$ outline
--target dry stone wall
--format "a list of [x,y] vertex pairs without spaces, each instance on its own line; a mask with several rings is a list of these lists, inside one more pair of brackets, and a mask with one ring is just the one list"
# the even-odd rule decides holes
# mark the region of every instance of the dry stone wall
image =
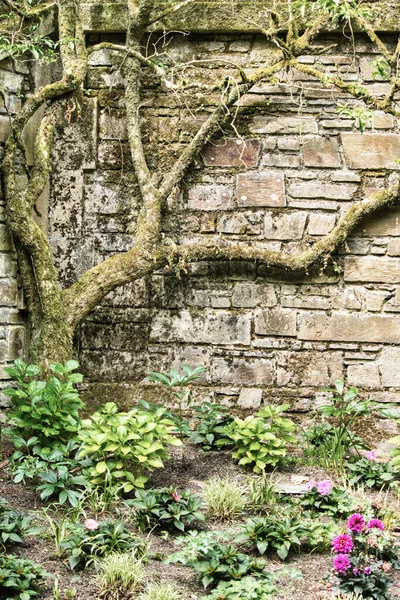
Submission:
[[[400,209],[393,208],[372,218],[356,231],[323,272],[289,276],[251,262],[196,263],[177,274],[155,275],[116,290],[82,323],[76,348],[89,385],[88,392],[97,401],[111,398],[130,401],[141,392],[145,371],[174,368],[185,362],[209,367],[200,392],[219,401],[254,409],[263,401],[289,401],[294,410],[309,410],[321,394],[320,389],[342,377],[383,400],[400,400],[400,378],[397,362],[400,357]],[[337,113],[333,92],[304,74],[293,72],[277,85],[261,84],[240,100],[235,124],[207,146],[171,202],[164,223],[165,236],[182,243],[218,238],[295,254],[330,232],[354,202],[398,182],[400,149],[399,123],[394,117],[376,112],[362,135],[355,121]],[[134,243],[134,222],[140,202],[131,168],[125,118],[120,57],[113,51],[103,50],[91,55],[82,135],[82,120],[65,130],[55,149],[49,222],[51,238],[60,272],[68,284],[86,269],[114,253],[126,250]],[[143,128],[150,167],[166,171],[215,105],[218,96],[192,93],[182,97],[161,92],[150,76],[143,84]],[[163,40],[170,61],[199,59],[236,62],[250,72],[268,60],[272,48],[256,35],[172,35]],[[376,56],[373,46],[360,35],[354,45],[331,33],[323,42],[337,44],[328,56],[301,56],[301,62],[339,72],[347,81],[361,81],[374,95],[381,96],[389,83],[373,79],[371,64]],[[230,71],[207,62],[196,68],[196,76],[207,82]],[[90,37],[90,43],[103,39],[119,41],[118,35]],[[355,104],[341,92],[339,102]]]

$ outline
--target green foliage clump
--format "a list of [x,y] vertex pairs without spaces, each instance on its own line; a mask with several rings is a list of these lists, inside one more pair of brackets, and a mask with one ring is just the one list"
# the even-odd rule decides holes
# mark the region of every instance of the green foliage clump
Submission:
[[281,416],[289,407],[289,405],[274,406],[268,405],[255,414],[244,419],[236,418],[224,428],[225,438],[218,441],[218,445],[235,444],[236,450],[232,453],[232,457],[238,460],[239,465],[248,465],[253,467],[253,471],[259,474],[267,467],[276,467],[286,455],[286,449],[287,443],[296,443],[296,438],[292,433],[295,429],[294,423],[289,419]]
[[251,576],[246,576],[239,580],[233,580],[226,582],[220,582],[216,588],[208,595],[203,597],[201,600],[271,600],[278,591],[277,587],[274,583],[274,577],[271,575],[267,577],[259,578]]
[[[346,490],[333,485],[331,482],[321,482],[318,484],[314,481],[309,482],[309,490],[302,494],[298,501],[300,506],[309,511],[326,513],[331,516],[338,517],[345,517],[354,510],[356,503]],[[318,487],[325,483],[330,483],[330,491],[321,493]]]
[[89,457],[91,461],[88,471],[92,484],[103,486],[120,484],[122,490],[126,493],[135,488],[143,488],[148,478],[142,473],[163,467],[163,461],[169,458],[168,445],[179,446],[182,442],[173,435],[174,425],[170,420],[165,418],[166,409],[161,407],[151,411],[136,406],[128,412],[119,412],[116,403],[108,402],[88,419],[82,421],[82,428],[77,436],[81,443],[79,458]]
[[34,517],[24,515],[12,509],[6,500],[0,497],[0,549],[9,545],[20,544],[24,542],[23,538],[28,535],[32,535],[38,532],[38,530],[30,526]]
[[182,598],[181,594],[171,585],[167,583],[161,582],[159,583],[151,583],[148,587],[145,593],[139,596],[138,600],[181,600]]
[[29,600],[40,595],[40,586],[44,583],[45,579],[52,576],[39,565],[25,558],[19,558],[13,555],[0,555],[0,597],[4,597],[7,600],[15,599],[20,600]]
[[233,520],[241,514],[246,506],[248,501],[246,494],[246,490],[234,480],[228,477],[222,478],[217,477],[211,479],[206,482],[203,488],[204,497],[207,505],[207,513],[210,518],[221,520]]
[[7,421],[11,428],[6,431],[7,436],[18,445],[21,439],[26,441],[33,437],[37,438],[37,443],[43,446],[50,446],[54,444],[63,443],[75,436],[80,429],[81,423],[79,412],[84,405],[74,385],[82,381],[82,374],[74,372],[79,366],[78,361],[68,361],[64,366],[57,363],[50,364],[50,369],[53,374],[48,381],[39,380],[40,370],[37,365],[29,365],[19,359],[14,362],[14,366],[4,369],[17,384],[16,388],[8,388],[4,393],[10,397],[13,405],[7,415]]
[[98,581],[101,592],[101,596],[105,598],[128,598],[140,591],[145,575],[145,570],[143,564],[143,558],[138,558],[136,551],[133,549],[128,552],[113,552],[106,556],[101,562],[98,577]]
[[191,433],[190,439],[194,443],[200,445],[204,451],[209,451],[218,450],[218,441],[224,437],[224,428],[233,420],[232,416],[228,414],[229,409],[225,406],[215,404],[208,402],[204,402],[199,406],[194,406],[195,418],[197,422],[195,431]]
[[204,520],[204,515],[200,512],[201,506],[201,498],[188,491],[179,492],[172,486],[168,488],[158,489],[153,489],[148,491],[138,490],[135,491],[135,499],[127,500],[126,504],[134,509],[134,520],[142,531],[157,528],[165,530],[172,529],[177,529],[182,532],[191,524],[194,519]]
[[380,489],[388,486],[396,477],[394,470],[392,465],[372,460],[366,457],[362,457],[346,464],[346,468],[349,472],[349,482],[351,486],[362,484],[370,488],[378,488]]

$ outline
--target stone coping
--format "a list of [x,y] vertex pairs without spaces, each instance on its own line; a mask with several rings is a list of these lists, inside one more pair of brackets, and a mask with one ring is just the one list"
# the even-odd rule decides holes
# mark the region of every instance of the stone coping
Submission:
[[[262,18],[266,11],[266,2],[255,0],[197,0],[192,4],[188,5],[165,19],[157,25],[157,29],[179,30],[203,33],[257,33],[266,21]],[[127,24],[127,9],[125,0],[87,0],[82,6],[84,28],[86,32],[122,32],[126,30]],[[374,0],[368,3],[371,7],[375,7],[376,16],[374,25],[376,30],[388,32],[398,32],[400,28],[400,0]],[[170,5],[165,2],[159,2],[156,15],[167,9]],[[282,1],[283,7],[287,3]]]

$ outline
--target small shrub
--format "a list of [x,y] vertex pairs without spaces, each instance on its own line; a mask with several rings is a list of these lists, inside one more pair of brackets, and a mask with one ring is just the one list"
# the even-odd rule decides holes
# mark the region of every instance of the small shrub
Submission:
[[261,579],[250,576],[244,577],[238,581],[233,580],[226,582],[220,582],[216,588],[207,596],[203,596],[201,600],[271,600],[278,591],[274,583],[274,577],[271,575]]
[[106,598],[109,600],[121,598],[128,598],[135,597],[140,590],[145,576],[145,570],[143,566],[143,560],[137,557],[135,549],[121,553],[112,552],[101,561],[98,577],[98,581],[102,597]]
[[180,440],[173,436],[174,424],[169,420],[164,418],[166,409],[160,407],[152,412],[137,406],[128,412],[119,412],[116,403],[110,402],[92,415],[91,419],[84,420],[78,437],[82,444],[79,454],[80,458],[90,456],[92,462],[88,470],[92,485],[115,486],[119,484],[125,494],[135,488],[142,488],[148,478],[142,473],[163,467],[163,461],[169,458],[168,445],[181,445]]
[[24,515],[10,508],[8,502],[4,499],[0,497],[0,549],[10,545],[18,544],[22,544],[24,536],[32,535],[39,532],[37,529],[31,527],[31,523],[34,517]]
[[177,529],[182,532],[191,524],[194,519],[204,520],[204,515],[200,512],[201,506],[201,501],[200,497],[193,494],[189,491],[178,492],[174,487],[159,489],[154,489],[147,491],[137,490],[135,493],[136,498],[131,500],[127,500],[126,504],[134,509],[134,520],[141,530],[144,531],[155,528],[168,529]]
[[318,483],[312,479],[308,485],[308,491],[302,494],[299,499],[299,504],[306,510],[325,513],[334,516],[345,516],[354,510],[355,503],[354,499],[350,496],[346,490],[336,487],[330,480],[325,480]]
[[19,359],[14,362],[14,367],[4,369],[17,384],[17,388],[10,388],[3,392],[11,398],[13,406],[7,414],[7,422],[13,427],[6,431],[7,436],[17,443],[19,439],[26,440],[35,436],[41,446],[51,446],[67,440],[75,436],[79,429],[81,422],[79,412],[83,404],[74,385],[82,381],[82,375],[74,372],[79,366],[79,362],[70,360],[64,366],[57,363],[50,364],[50,369],[53,374],[48,381],[38,380],[40,369],[35,365],[28,365]]
[[295,428],[294,424],[290,419],[280,416],[290,405],[274,406],[270,405],[265,407],[254,416],[250,416],[244,419],[236,418],[230,424],[225,427],[225,438],[217,441],[218,445],[234,444],[237,448],[232,454],[233,458],[237,459],[239,464],[252,466],[255,473],[259,474],[267,467],[276,467],[285,456],[287,443],[293,443],[297,440],[292,434]]
[[[8,600],[14,599],[23,600],[28,600],[32,597],[39,595],[40,589],[46,578],[51,577],[41,566],[25,558],[19,558],[13,555],[0,555],[0,596]],[[2,590],[4,591],[4,596]]]
[[140,557],[146,552],[146,544],[142,539],[128,531],[122,522],[114,522],[110,521],[98,522],[92,519],[87,519],[84,524],[71,523],[69,528],[70,532],[60,544],[61,548],[69,554],[69,564],[71,569],[80,568],[84,568],[99,558],[106,556],[114,552],[125,552],[134,548],[138,557]]
[[215,404],[208,402],[203,402],[201,406],[197,406],[193,407],[197,424],[195,430],[190,437],[192,442],[201,446],[204,451],[209,451],[218,450],[217,442],[225,437],[224,432],[225,426],[232,422],[233,417],[228,414],[229,409],[225,406]]
[[181,594],[170,584],[160,582],[162,583],[151,583],[148,587],[145,593],[141,594],[137,600],[181,600],[182,598]]
[[246,491],[236,482],[230,478],[214,478],[209,480],[204,484],[203,491],[205,500],[207,504],[207,514],[211,519],[222,520],[233,520],[241,514],[246,506],[247,502]]
[[369,488],[381,488],[386,487],[397,477],[391,464],[377,462],[375,454],[372,452],[366,452],[365,456],[356,460],[347,463],[346,467],[349,472],[349,482],[352,486],[360,484],[366,485]]

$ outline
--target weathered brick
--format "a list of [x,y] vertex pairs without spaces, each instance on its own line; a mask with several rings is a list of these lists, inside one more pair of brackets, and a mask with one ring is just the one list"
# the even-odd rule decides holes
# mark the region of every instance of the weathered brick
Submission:
[[387,254],[390,256],[400,256],[400,238],[393,238],[388,241],[387,250]]
[[348,384],[354,386],[366,387],[370,387],[375,388],[380,386],[380,377],[379,372],[378,365],[373,363],[368,363],[364,364],[360,364],[348,365],[347,370]]
[[302,239],[307,217],[307,213],[298,212],[296,213],[282,214],[275,216],[269,212],[265,216],[265,237],[270,240],[287,240]]
[[232,207],[232,191],[228,186],[220,185],[204,185],[200,184],[190,188],[188,195],[188,208],[192,210],[202,210],[206,211],[221,210],[226,210]]
[[334,309],[338,309],[361,310],[365,296],[365,291],[363,288],[359,288],[346,286],[344,289],[342,289],[335,287],[331,289],[332,306]]
[[309,167],[336,168],[340,167],[340,161],[338,151],[338,143],[336,138],[328,138],[320,136],[307,141],[303,144],[303,153],[305,166]]
[[178,313],[172,313],[168,311],[159,311],[152,320],[150,336],[151,341],[166,343],[175,342],[183,342],[213,344],[229,344],[250,345],[251,314],[237,315],[231,312],[219,311],[214,313],[192,314],[188,311],[182,311]]
[[358,257],[346,257],[344,264],[344,281],[386,283],[400,283],[400,270],[398,258],[366,256]]
[[260,304],[264,306],[271,307],[275,306],[277,303],[276,293],[274,287],[267,284],[263,285],[251,283],[237,283],[234,288],[232,299],[232,306],[234,307],[253,308]]
[[370,236],[400,236],[400,208],[396,207],[391,208],[387,208],[379,213],[371,216],[357,227],[354,233],[360,235],[360,234]]
[[308,340],[319,340],[351,342],[394,343],[398,343],[400,335],[400,317],[393,317],[377,315],[351,314],[341,312],[333,313],[329,316],[322,313],[301,313],[300,318],[299,339]]
[[299,134],[318,133],[318,127],[315,119],[310,117],[280,117],[280,118],[261,116],[256,116],[251,118],[249,125],[249,130],[253,133],[262,134],[264,133],[271,134],[283,133],[288,134]]
[[239,207],[264,206],[274,207],[277,206],[285,206],[285,194],[284,177],[282,173],[244,173],[237,176],[237,202]]
[[213,382],[217,383],[249,386],[256,385],[272,385],[275,375],[275,366],[273,361],[264,359],[234,359],[232,360],[220,358],[216,358],[212,361],[211,372],[211,377]]
[[382,350],[379,361],[381,371],[382,383],[383,387],[400,387],[400,371],[399,367],[400,355],[400,348],[396,347],[387,347]]
[[234,139],[227,139],[208,144],[201,153],[206,166],[213,166],[256,167],[258,163],[261,146],[260,140],[254,139],[248,139],[244,140],[236,138]]
[[123,59],[123,55],[119,51],[110,49],[101,49],[90,54],[88,61],[89,66],[110,66],[119,65]]
[[280,137],[282,138],[278,138],[278,148],[281,150],[292,151],[297,152],[300,148],[300,139],[296,137],[297,138],[287,137]]
[[284,154],[268,153],[263,156],[261,163],[261,168],[268,167],[294,168],[298,168],[300,165],[300,158],[298,155],[288,154]]
[[309,235],[325,235],[329,233],[333,229],[335,225],[336,216],[332,214],[311,213],[310,216],[307,231]]
[[400,137],[396,134],[362,134],[351,133],[347,134],[342,134],[342,140],[345,158],[349,168],[354,169],[376,169],[385,168],[398,169],[399,165],[394,164],[394,160],[400,156]]
[[99,139],[122,140],[128,140],[127,123],[125,116],[119,112],[114,112],[110,114],[106,113],[102,113],[99,118]]
[[217,231],[221,233],[234,234],[238,234],[242,235],[247,234],[259,234],[261,231],[261,223],[252,223],[250,219],[254,219],[255,215],[239,213],[236,213],[232,215],[223,215],[219,220],[217,227]]
[[296,336],[296,311],[289,310],[285,310],[278,308],[270,308],[272,309],[257,310],[255,317],[255,333],[259,335],[269,335],[292,336]]
[[307,183],[293,184],[288,187],[288,194],[294,198],[320,198],[338,200],[351,200],[358,187],[355,185],[335,184],[321,183],[317,181]]
[[343,377],[343,360],[341,352],[327,352],[304,351],[300,352],[280,352],[278,356],[277,379],[279,386],[309,386],[318,387],[332,385],[336,379]]
[[262,389],[256,388],[241,388],[237,404],[242,408],[247,409],[251,409],[256,410],[261,407],[262,395]]
[[366,290],[366,308],[368,312],[380,312],[382,309],[385,302],[392,297],[391,293],[383,291],[375,290],[377,291],[370,290]]

